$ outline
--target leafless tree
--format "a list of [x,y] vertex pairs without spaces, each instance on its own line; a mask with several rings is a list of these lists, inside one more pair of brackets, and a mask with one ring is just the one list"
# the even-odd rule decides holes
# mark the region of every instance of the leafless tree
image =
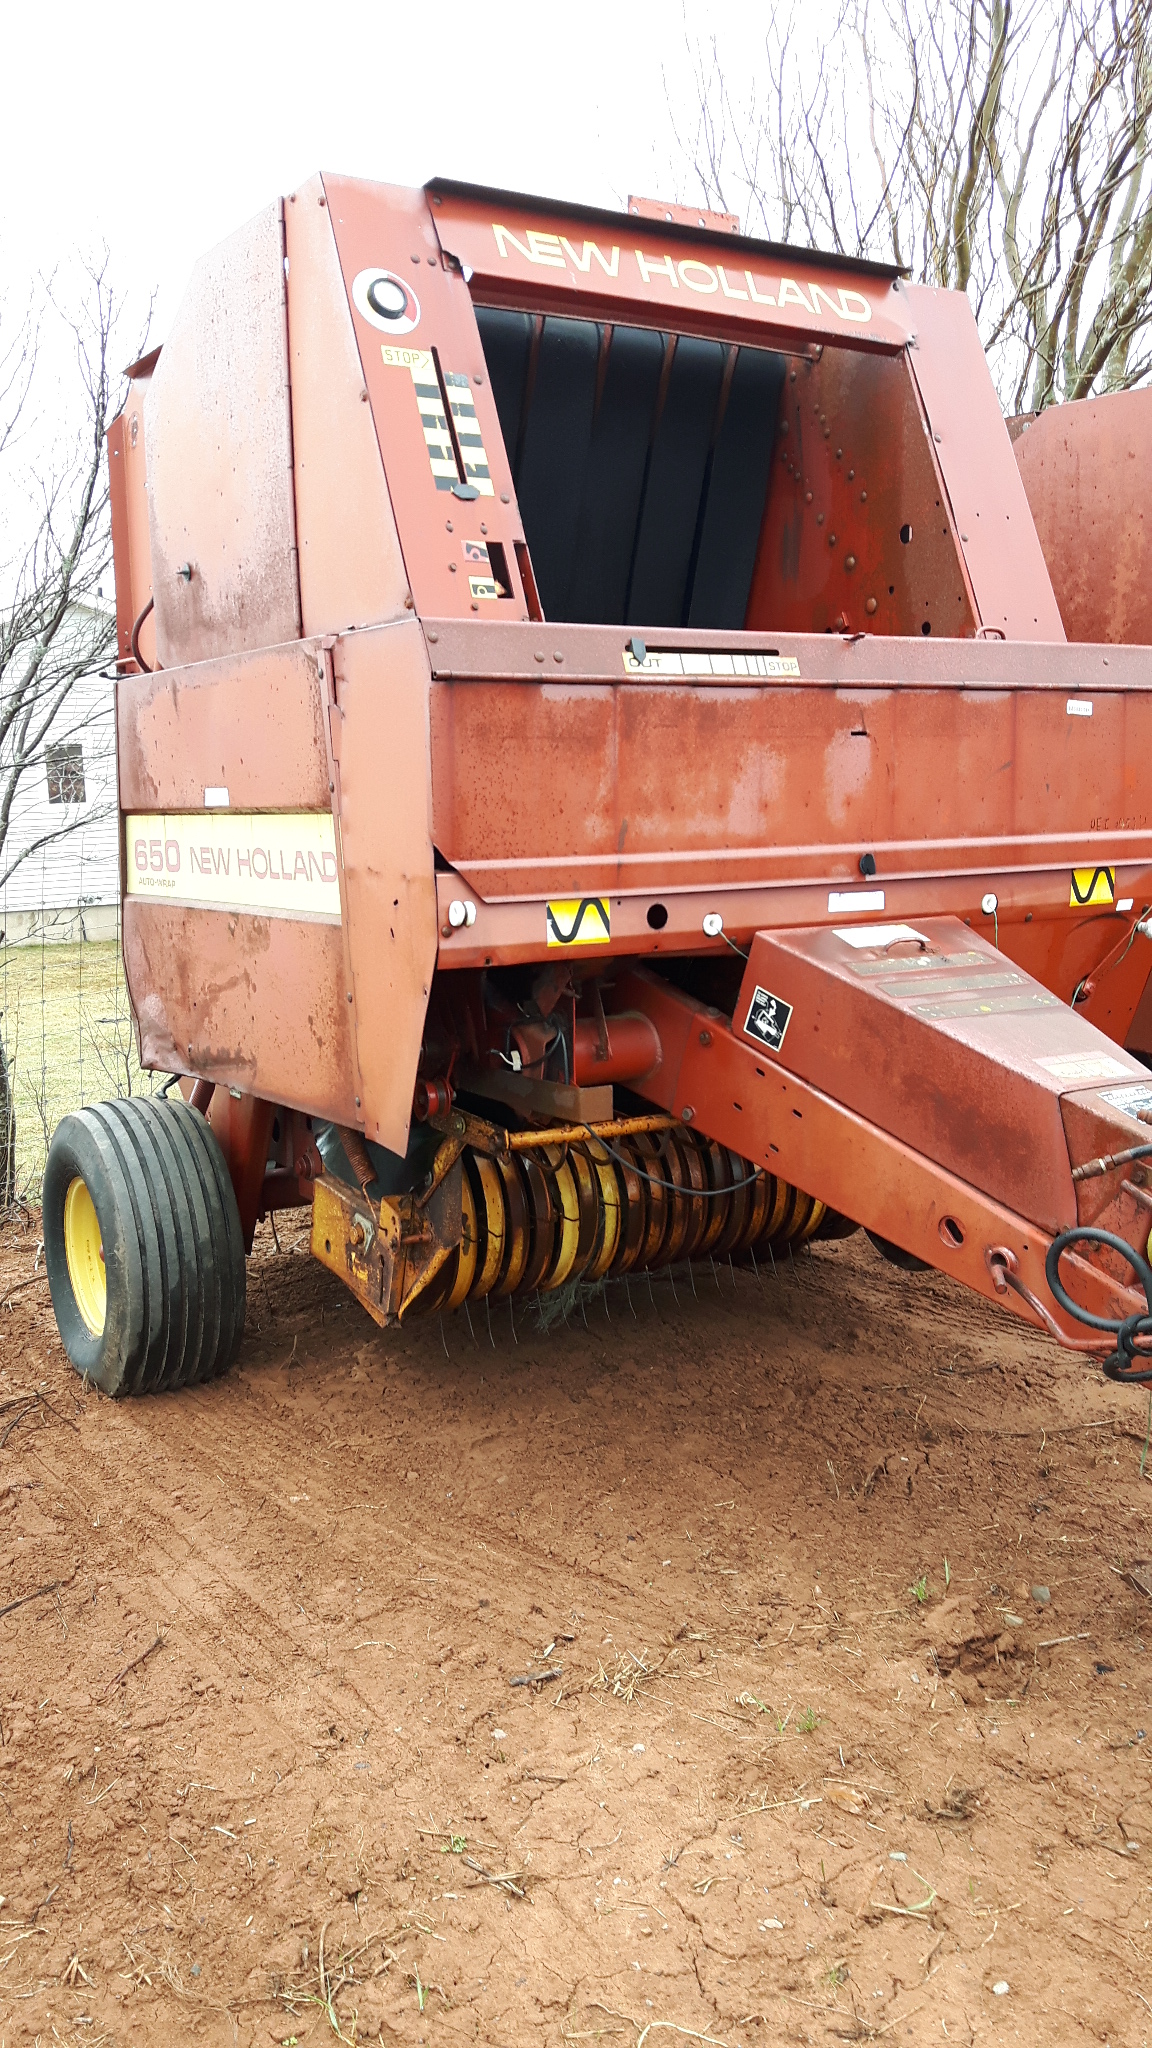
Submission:
[[[14,541],[9,558],[0,562],[0,890],[23,861],[93,819],[93,804],[81,804],[74,741],[90,713],[91,699],[76,686],[100,670],[116,649],[115,622],[111,606],[112,574],[105,433],[116,406],[120,380],[112,362],[119,308],[105,263],[86,272],[77,306],[69,311],[52,286],[7,324],[0,303],[0,512]],[[13,830],[20,793],[38,776],[49,778],[55,816],[52,825],[29,833]],[[7,1074],[0,1045],[0,1199],[11,1194],[13,1126]],[[61,376],[60,336],[70,368]]]
[[60,820],[29,843],[9,844],[14,804],[26,777],[45,770],[45,748],[50,738],[68,737],[68,701],[80,680],[99,670],[116,649],[114,614],[101,593],[113,587],[105,437],[120,383],[109,359],[118,309],[105,267],[87,273],[88,297],[76,314],[59,313],[70,339],[74,365],[73,388],[57,392],[61,424],[46,458],[42,454],[28,477],[26,446],[33,437],[39,452],[47,436],[37,403],[41,396],[43,317],[26,311],[7,347],[0,327],[0,452],[7,474],[0,472],[9,524],[24,528],[13,559],[0,567],[0,889],[29,854],[76,829],[75,806],[64,800]]
[[749,228],[766,235],[894,261],[921,281],[968,291],[1007,411],[1134,386],[1152,370],[1152,19],[1147,0],[834,0],[819,34],[813,7],[783,0],[767,21],[762,72],[746,89],[735,86],[721,41],[694,50],[693,119],[678,135],[683,160],[707,202],[742,212]]

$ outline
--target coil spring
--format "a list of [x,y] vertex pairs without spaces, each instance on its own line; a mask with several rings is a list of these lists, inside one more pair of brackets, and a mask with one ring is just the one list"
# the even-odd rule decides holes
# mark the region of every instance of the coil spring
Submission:
[[594,1137],[494,1158],[469,1149],[463,1154],[461,1243],[428,1284],[409,1303],[407,1314],[456,1309],[466,1301],[557,1289],[577,1280],[593,1285],[686,1260],[753,1257],[774,1247],[800,1244],[812,1235],[826,1215],[826,1205],[692,1130],[678,1129],[617,1139],[611,1149]]

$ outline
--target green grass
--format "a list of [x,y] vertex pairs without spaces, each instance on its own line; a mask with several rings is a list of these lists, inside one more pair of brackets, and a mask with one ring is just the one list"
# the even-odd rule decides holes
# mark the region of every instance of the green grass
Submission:
[[120,951],[117,942],[83,942],[0,947],[0,1023],[16,1115],[16,1194],[37,1200],[50,1137],[62,1116],[86,1103],[131,1094],[148,1093],[165,1077],[146,1074],[139,1066]]

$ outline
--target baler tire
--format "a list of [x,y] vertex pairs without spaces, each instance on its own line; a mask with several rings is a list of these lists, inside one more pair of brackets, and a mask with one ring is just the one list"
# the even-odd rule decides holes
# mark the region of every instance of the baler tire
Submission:
[[243,1240],[235,1196],[221,1150],[204,1118],[182,1103],[134,1098],[89,1107],[61,1120],[49,1152],[43,1191],[44,1252],[52,1300],[64,1347],[75,1370],[111,1396],[177,1389],[225,1371],[233,1361],[243,1332],[246,1284]]
[[928,1262],[902,1248],[891,1240],[866,1227],[865,1233],[872,1245],[886,1261],[905,1273],[913,1274],[932,1270]]
[[154,1101],[144,1106],[159,1118],[167,1111],[174,1115],[186,1139],[189,1156],[197,1161],[209,1218],[221,1320],[219,1335],[213,1355],[202,1377],[219,1376],[229,1369],[236,1357],[244,1331],[246,1304],[246,1263],[242,1227],[235,1193],[222,1151],[206,1119],[184,1102]]

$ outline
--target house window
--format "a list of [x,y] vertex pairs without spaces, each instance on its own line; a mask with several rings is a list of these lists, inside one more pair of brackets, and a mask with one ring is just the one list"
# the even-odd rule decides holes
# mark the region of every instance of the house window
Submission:
[[84,803],[86,799],[85,777],[82,745],[77,742],[49,745],[46,750],[46,762],[48,797],[50,803]]

